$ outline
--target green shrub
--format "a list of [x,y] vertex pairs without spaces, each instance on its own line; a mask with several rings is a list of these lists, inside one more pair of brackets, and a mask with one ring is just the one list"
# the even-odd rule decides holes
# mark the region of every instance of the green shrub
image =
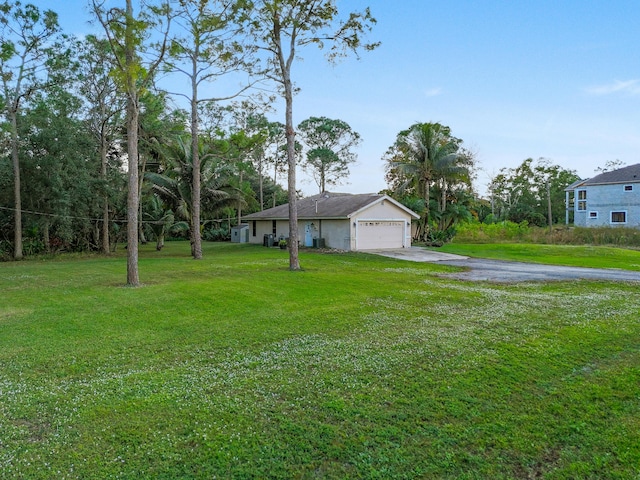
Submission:
[[0,261],[5,261],[10,260],[13,254],[13,246],[11,242],[3,240],[0,240]]
[[228,228],[224,227],[220,228],[214,228],[204,229],[203,236],[204,241],[229,241],[231,237],[230,238],[230,233]]
[[503,241],[511,241],[523,240],[531,230],[526,222],[517,223],[507,221],[503,222],[489,224],[479,223],[468,223],[458,226],[455,241],[462,243],[493,243]]
[[517,223],[507,221],[493,224],[477,223],[469,223],[460,225],[457,230],[457,234],[454,240],[457,243],[486,243],[515,242],[546,244],[588,245],[608,245],[632,247],[640,247],[640,229],[616,227],[604,227],[594,228],[567,226],[554,226],[551,231],[546,227],[529,226],[527,222]]
[[457,230],[455,227],[451,227],[445,230],[434,230],[429,233],[426,237],[426,245],[439,247],[451,241],[456,235]]

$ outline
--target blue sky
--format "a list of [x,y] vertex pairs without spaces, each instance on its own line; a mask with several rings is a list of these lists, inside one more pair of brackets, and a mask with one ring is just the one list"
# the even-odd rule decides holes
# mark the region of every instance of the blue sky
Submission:
[[[374,192],[385,188],[382,156],[400,131],[417,122],[435,121],[447,125],[476,155],[479,168],[476,189],[483,194],[487,181],[503,167],[515,167],[527,158],[545,158],[586,178],[594,175],[594,169],[616,158],[628,165],[640,162],[640,27],[640,1],[549,0],[466,0],[433,1],[429,0],[338,0],[339,10],[346,12],[370,7],[378,22],[369,39],[383,42],[378,50],[362,55],[360,61],[350,57],[336,66],[328,65],[314,47],[300,52],[303,59],[294,65],[293,76],[302,92],[294,99],[294,120],[296,124],[312,115],[343,119],[362,136],[357,165],[353,165],[348,183],[333,189],[355,193]],[[90,30],[85,0],[35,0],[37,6],[58,11],[63,28],[70,33],[81,34]],[[306,194],[317,193],[316,184],[300,175],[299,185]],[[284,121],[283,108],[272,119]]]

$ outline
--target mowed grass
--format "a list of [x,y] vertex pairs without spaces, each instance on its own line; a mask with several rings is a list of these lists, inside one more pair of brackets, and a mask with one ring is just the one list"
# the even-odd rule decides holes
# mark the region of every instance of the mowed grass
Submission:
[[170,243],[162,253],[143,246],[140,263],[142,288],[124,288],[125,260],[122,256],[78,258],[0,264],[0,478],[638,478],[640,472],[640,297],[638,284],[586,281],[505,285],[463,282],[439,277],[448,267],[407,262],[364,254],[325,254],[308,250],[301,253],[302,272],[289,272],[286,251],[244,245],[206,244],[204,261],[190,260],[188,243]]

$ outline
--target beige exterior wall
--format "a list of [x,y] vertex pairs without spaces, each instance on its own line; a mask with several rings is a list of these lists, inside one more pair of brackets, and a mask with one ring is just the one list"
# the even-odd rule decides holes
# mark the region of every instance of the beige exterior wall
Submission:
[[402,215],[402,218],[408,218],[411,216],[394,204],[387,200],[382,201],[368,208],[357,214],[357,217],[362,218],[364,217],[369,218],[398,218]]
[[[273,232],[272,220],[261,220],[255,221],[255,231],[254,228],[254,221],[249,219],[248,223],[249,227],[249,243],[258,244],[263,244],[264,236],[266,234],[272,234]],[[288,237],[289,226],[288,225],[288,220],[276,220],[276,228],[275,241],[277,241],[281,236]]]
[[[313,220],[299,220],[298,225],[299,244],[304,247],[305,241],[307,224],[313,224],[311,232],[311,238],[325,238],[325,247],[346,250],[350,250],[349,229],[349,221],[345,219],[331,220],[324,219],[320,220],[315,219]],[[273,230],[271,220],[259,220],[255,221],[255,237],[253,234],[253,221],[248,221],[250,231],[249,238],[249,242],[255,244],[263,244],[265,234],[271,234]],[[276,220],[276,233],[275,240],[278,241],[281,236],[285,238],[289,238],[289,225],[288,220]]]
[[350,236],[349,221],[345,219],[340,220],[321,220],[321,233],[319,229],[316,231],[318,238],[325,238],[325,246],[328,248],[333,248],[343,250],[350,250]]

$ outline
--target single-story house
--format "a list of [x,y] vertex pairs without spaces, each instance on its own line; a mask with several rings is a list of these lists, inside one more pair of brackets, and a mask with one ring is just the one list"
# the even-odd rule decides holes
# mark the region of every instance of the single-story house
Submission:
[[[352,251],[361,250],[411,248],[411,223],[413,219],[419,219],[419,215],[387,195],[379,194],[350,194],[326,192],[298,200],[297,205],[299,241],[301,245],[310,247],[317,246]],[[250,227],[249,243],[268,244],[289,237],[289,205],[285,204],[245,216],[244,220]]]
[[606,172],[589,179],[575,182],[565,189],[566,194],[567,210],[572,209],[574,214],[574,225],[590,227],[613,226],[640,227],[640,163],[612,171]]

